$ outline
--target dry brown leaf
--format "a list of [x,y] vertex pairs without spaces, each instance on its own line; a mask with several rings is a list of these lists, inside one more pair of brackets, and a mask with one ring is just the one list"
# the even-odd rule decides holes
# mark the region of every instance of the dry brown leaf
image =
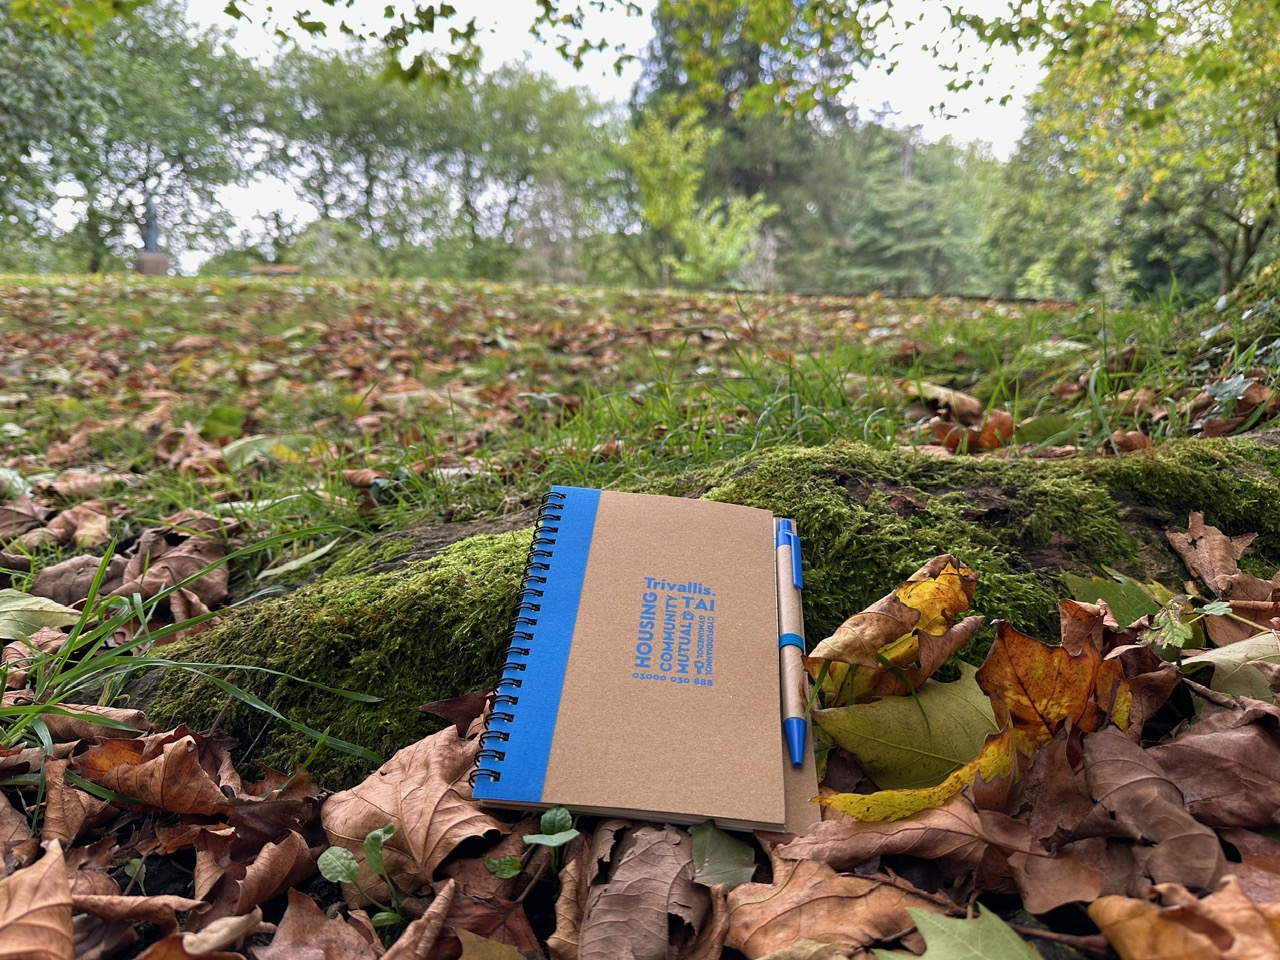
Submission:
[[14,640],[5,645],[0,655],[0,660],[7,669],[6,676],[6,690],[17,690],[25,688],[28,671],[37,653],[50,653],[57,650],[66,639],[67,634],[55,628],[42,627],[24,640]]
[[60,703],[59,708],[68,711],[66,715],[49,712],[43,718],[52,739],[57,742],[88,740],[106,736],[121,736],[127,732],[115,727],[107,726],[94,718],[124,724],[139,732],[151,733],[155,730],[141,710],[90,704]]
[[[146,599],[200,572],[225,556],[227,541],[238,532],[238,524],[195,510],[184,510],[163,520],[160,526],[148,530],[140,537],[123,575],[123,583],[112,594],[127,596],[137,593]],[[207,572],[187,587],[210,610],[226,601],[228,594],[228,571],[224,563]]]
[[855,955],[860,957],[866,954],[859,948],[844,945],[820,943],[802,938],[790,946],[769,954],[759,960],[847,960]]
[[228,812],[233,804],[222,792],[214,777],[219,765],[211,744],[203,738],[180,727],[167,733],[132,739],[106,739],[73,759],[72,767],[77,774],[93,782],[152,807],[171,813],[208,815]]
[[[593,873],[592,866],[593,861],[591,845],[579,840],[573,841],[576,852],[567,852],[565,864],[559,873],[560,890],[555,903],[555,929],[546,941],[553,960],[578,960],[581,940],[581,923]],[[519,835],[518,831],[513,831],[513,836]]]
[[[349,848],[361,864],[360,884],[372,898],[384,899],[388,894],[385,882],[364,865],[363,840],[371,832],[392,823],[397,830],[384,847],[384,865],[393,882],[404,892],[413,893],[428,885],[436,868],[461,841],[494,831],[505,832],[504,826],[488,815],[471,799],[466,777],[474,761],[478,741],[461,739],[451,726],[400,751],[362,784],[332,796],[322,807],[322,823],[331,844]],[[367,902],[354,887],[344,891],[350,904]]]
[[825,864],[812,861],[777,860],[772,884],[741,884],[729,894],[729,928],[726,944],[754,960],[783,949],[803,939],[820,943],[864,947],[891,942],[914,930],[908,907],[941,912],[936,900],[902,881],[892,882],[881,876],[863,877],[838,874]]
[[26,840],[30,835],[31,826],[26,816],[14,807],[10,799],[6,796],[0,796],[0,847],[6,844],[15,844]]
[[1151,751],[1146,751],[1117,731],[1105,730],[1083,737],[1083,771],[1096,806],[1077,828],[1075,835],[1130,838],[1141,889],[1144,877],[1155,883],[1174,882],[1199,891],[1214,890],[1227,868],[1216,833],[1196,821],[1183,806],[1183,798]]
[[15,499],[0,503],[0,543],[5,543],[42,526],[45,520],[52,511],[25,496],[21,496]]
[[1144,449],[1150,449],[1154,447],[1154,443],[1149,436],[1138,430],[1125,431],[1118,429],[1111,434],[1111,445],[1116,453],[1126,453]]
[[972,452],[996,450],[1008,444],[1015,432],[1015,421],[1007,411],[991,409],[979,428],[964,427],[940,418],[935,418],[927,425],[936,440],[950,452]]
[[85,913],[107,920],[125,921],[151,924],[166,933],[174,933],[180,928],[175,914],[204,909],[208,905],[203,901],[172,895],[136,896],[124,895],[72,894],[72,906],[77,913]]
[[100,473],[87,470],[72,469],[61,472],[55,480],[42,480],[35,485],[38,493],[55,495],[65,500],[77,500],[87,497],[93,497],[119,486],[131,486],[139,480],[136,475],[125,473]]
[[88,500],[63,511],[47,522],[44,528],[57,544],[71,544],[83,550],[103,545],[111,539],[109,529],[111,508],[107,500]]
[[[84,602],[95,579],[102,561],[100,557],[88,555],[79,555],[44,568],[34,578],[29,592],[34,595],[48,598],[65,605],[74,607]],[[128,561],[116,554],[107,563],[107,569],[100,587],[100,596],[108,596],[121,585]]]
[[78,896],[115,895],[120,893],[119,884],[109,875],[118,865],[114,859],[118,851],[115,837],[107,836],[90,845],[72,848],[65,855],[68,878],[73,900]]
[[54,840],[39,861],[0,880],[0,960],[74,960],[73,945],[72,900],[61,844]]
[[[1203,512],[1190,513],[1187,533],[1167,532],[1166,537],[1192,574],[1204,582],[1216,597],[1227,600],[1263,600],[1280,599],[1276,584],[1240,571],[1238,561],[1256,537],[1257,533],[1248,533],[1229,538],[1218,528],[1205,524]],[[1210,617],[1207,621],[1222,619]]]
[[1161,885],[1155,888],[1167,905],[1163,906],[1147,901],[1114,896],[1102,897],[1088,907],[1088,914],[1123,960],[1277,960],[1280,956],[1276,933],[1280,918],[1275,903],[1261,906],[1248,899],[1234,878],[1228,877],[1216,892],[1199,899],[1173,885]]
[[609,960],[623,955],[639,960],[673,960],[680,946],[694,942],[711,909],[707,889],[694,882],[692,837],[676,827],[643,824],[616,831],[606,824],[616,842],[609,856],[608,881],[589,890],[582,918],[580,960]]
[[65,781],[65,771],[69,761],[63,759],[48,759],[44,766],[46,800],[41,828],[41,836],[44,841],[58,840],[67,845],[78,839],[85,828],[100,824],[106,816],[113,812],[109,803],[71,785]]
[[[508,856],[521,857],[530,849],[523,839],[524,835],[541,833],[540,818],[530,817],[510,827],[510,833],[486,852],[484,857],[456,858],[446,862],[439,870],[437,874],[457,880],[461,893],[476,898],[496,897],[509,899],[514,893],[516,877],[505,879],[499,878],[485,866],[486,859],[500,860]],[[525,873],[531,876],[538,872],[547,851],[546,847],[536,847],[525,867]],[[566,850],[565,854],[570,860],[577,848]],[[581,846],[581,841],[575,838],[572,843]]]
[[446,918],[450,915],[457,892],[457,884],[447,879],[423,916],[413,921],[385,954],[383,960],[427,960],[440,937]]
[[1260,903],[1280,903],[1280,841],[1249,830],[1227,828],[1217,830],[1224,845],[1229,845],[1240,859],[1237,863],[1229,856],[1228,868],[1239,881],[1242,889],[1251,900]]
[[349,921],[326,917],[312,898],[298,890],[292,888],[288,893],[288,905],[270,944],[264,947],[251,947],[250,953],[254,960],[375,960],[380,954],[372,927],[366,929]]
[[728,913],[727,894],[723,884],[714,884],[708,888],[711,904],[710,913],[694,942],[687,951],[682,951],[678,960],[719,960],[723,953],[728,932]]
[[158,941],[137,957],[136,960],[245,960],[244,956],[239,952],[220,951],[191,953],[187,948],[186,937],[191,935],[178,933],[169,935]]
[[958,863],[976,865],[981,859],[988,844],[982,834],[981,819],[970,798],[964,794],[958,794],[939,807],[927,809],[901,820],[890,822],[868,822],[844,818],[821,822],[793,841],[775,848],[774,856],[790,860],[810,860],[824,862],[837,871],[850,871],[880,855],[905,854],[931,860],[949,860]]
[[238,836],[230,829],[227,833],[204,832],[197,837],[196,844],[198,869],[203,855],[207,855],[211,845],[216,845],[220,853],[216,876],[203,875],[198,889],[205,889],[200,895],[213,903],[208,912],[202,916],[199,927],[223,917],[240,915],[311,877],[317,869],[305,839],[295,831],[288,832],[280,842],[264,844],[260,850],[243,858],[233,857],[232,852]]
[[1280,809],[1280,707],[1245,697],[1225,704],[1206,704],[1203,713],[1167,742],[1153,746],[1146,752],[1159,764],[1179,791],[1189,813],[1202,823],[1212,827],[1262,828],[1276,825]]

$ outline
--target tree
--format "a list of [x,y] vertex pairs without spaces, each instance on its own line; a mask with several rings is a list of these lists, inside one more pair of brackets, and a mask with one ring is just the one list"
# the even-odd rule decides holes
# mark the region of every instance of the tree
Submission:
[[657,235],[662,286],[669,286],[673,274],[684,283],[703,285],[714,284],[742,262],[763,221],[776,211],[760,193],[750,197],[718,198],[699,205],[698,197],[706,154],[720,138],[720,132],[704,128],[696,114],[674,120],[667,114],[655,110],[645,117],[623,150],[637,181],[643,218]]
[[64,165],[67,181],[78,187],[79,231],[87,270],[101,270],[111,255],[127,255],[143,225],[149,200],[154,205],[171,247],[182,247],[226,225],[217,196],[218,187],[245,180],[250,169],[245,159],[253,153],[262,97],[261,78],[252,66],[229,50],[218,34],[196,36],[176,7],[155,5],[146,18],[135,16],[112,19],[96,36],[87,67],[90,83],[110,105],[79,129],[49,145],[54,162]]
[[533,241],[527,226],[535,215],[545,218],[552,196],[573,196],[580,202],[558,205],[561,235],[579,241],[618,222],[619,169],[610,146],[619,139],[618,120],[584,90],[560,88],[547,76],[520,66],[505,66],[466,85],[451,85],[446,92],[449,134],[439,166],[470,276],[502,277],[519,254],[516,244],[518,230],[525,245]]
[[916,130],[896,130],[875,123],[848,132],[842,142],[844,162],[839,227],[824,261],[822,276],[825,285],[845,290],[884,290],[896,295],[985,291],[990,281],[979,254],[980,234],[996,162],[979,147],[959,148],[947,141],[935,144],[924,143]]
[[1175,237],[1191,234],[1217,265],[1220,294],[1235,286],[1268,243],[1280,211],[1280,56],[1274,46],[1280,14],[1268,0],[1242,0],[1218,21],[1183,19],[1187,33],[1179,36],[1142,30],[1142,21],[1127,22],[1108,39],[1095,42],[1076,57],[1053,65],[1038,94],[1037,127],[1046,138],[1079,157],[1079,177],[1104,185],[1114,193],[1118,213],[1127,223]]
[[75,40],[48,33],[11,14],[11,0],[0,0],[0,91],[0,226],[31,218],[34,207],[49,196],[52,178],[47,145],[52,141],[67,138],[101,112],[102,93],[97,90],[89,74],[83,48]]
[[272,73],[276,98],[268,123],[274,135],[268,158],[268,169],[292,183],[324,221],[348,220],[380,247],[395,248],[421,236],[434,189],[431,184],[436,162],[445,142],[445,105],[439,95],[420,86],[385,81],[381,61],[358,53],[314,54],[295,51],[280,59]]

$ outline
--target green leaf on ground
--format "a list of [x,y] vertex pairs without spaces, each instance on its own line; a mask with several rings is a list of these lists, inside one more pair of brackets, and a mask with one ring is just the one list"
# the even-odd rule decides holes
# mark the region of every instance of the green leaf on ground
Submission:
[[352,852],[346,848],[335,846],[331,846],[320,855],[317,861],[318,868],[323,877],[333,883],[353,883],[359,878],[359,864]]
[[258,574],[256,579],[260,580],[270,577],[282,575],[304,567],[325,555],[337,546],[340,540],[336,538],[304,555],[271,568],[264,570]]
[[515,856],[507,856],[499,859],[486,856],[484,861],[487,870],[499,879],[509,879],[518,875],[522,870],[520,858]]
[[76,623],[80,618],[80,612],[46,598],[37,597],[12,589],[0,589],[0,639],[5,641],[28,637],[41,628],[66,626]]
[[237,406],[226,404],[216,404],[210,408],[203,421],[200,430],[202,436],[210,440],[229,439],[238,437],[242,434],[244,423],[248,416],[248,411]]
[[1181,664],[1184,673],[1192,673],[1206,665],[1213,666],[1213,677],[1209,684],[1211,689],[1231,696],[1252,698],[1267,701],[1276,701],[1265,674],[1253,665],[1259,663],[1280,664],[1280,638],[1274,630],[1224,647],[1216,648],[1182,659]]
[[525,835],[523,838],[526,844],[538,844],[554,848],[562,846],[579,835],[579,831],[573,828],[572,814],[564,806],[555,806],[544,812],[540,821],[542,833]]
[[1086,578],[1063,572],[1062,577],[1070,590],[1072,599],[1085,603],[1096,603],[1100,598],[1110,608],[1117,622],[1123,629],[1144,616],[1155,614],[1160,608],[1162,602],[1153,597],[1147,586],[1131,578],[1100,577]]
[[[995,914],[989,910],[980,913],[971,919],[959,919],[943,916],[916,908],[908,908],[908,912],[926,942],[925,960],[1041,960],[1041,954]],[[877,948],[874,953],[878,960],[894,960],[907,954]]]
[[282,434],[280,435],[252,436],[233,441],[222,449],[223,460],[231,471],[240,471],[258,458],[263,458],[284,462],[294,462],[306,460],[308,456],[324,452],[324,444],[314,437],[302,434]]
[[366,861],[370,869],[381,877],[386,874],[383,857],[383,848],[387,840],[395,834],[396,830],[395,825],[389,822],[386,826],[372,831],[366,836],[363,845]]
[[1074,420],[1065,414],[1044,414],[1016,427],[1013,436],[1013,442],[1020,444],[1028,443],[1035,444],[1044,444],[1053,441],[1066,441],[1074,438],[1077,431]]
[[708,821],[689,828],[693,844],[694,880],[704,885],[724,884],[726,891],[751,881],[755,871],[755,853],[750,845],[715,826],[713,822]]
[[960,664],[961,679],[947,684],[929,680],[918,689],[916,697],[887,697],[875,702],[814,711],[815,722],[838,744],[853,755],[866,774],[883,790],[908,789],[933,786],[980,753],[987,735],[998,730],[989,699],[976,683],[976,667]]

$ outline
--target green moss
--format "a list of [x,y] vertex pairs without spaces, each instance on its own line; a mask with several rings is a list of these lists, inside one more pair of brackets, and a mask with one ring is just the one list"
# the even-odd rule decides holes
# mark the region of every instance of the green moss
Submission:
[[[879,451],[851,442],[803,451],[783,449],[764,453],[745,472],[739,464],[701,477],[714,499],[753,504],[798,520],[804,541],[806,568],[805,611],[811,636],[827,636],[848,615],[872,603],[936,554],[952,553],[982,573],[974,608],[992,620],[1002,617],[1039,636],[1056,636],[1056,603],[1063,594],[1058,575],[1062,569],[1135,561],[1138,545],[1120,524],[1116,507],[1103,488],[1059,473],[1045,462],[974,459],[943,460],[909,451]],[[989,625],[979,636],[968,656],[979,662],[991,640]],[[1042,549],[1053,545],[1054,557]]]
[[342,549],[341,553],[327,569],[326,576],[333,578],[358,574],[378,565],[392,562],[410,552],[413,547],[413,539],[391,535],[358,541]]
[[1185,529],[1188,512],[1204,511],[1206,522],[1233,535],[1250,531],[1260,534],[1251,548],[1252,559],[1274,569],[1280,562],[1280,448],[1262,446],[1242,440],[1219,439],[1172,443],[1121,457],[1084,462],[1078,467],[1082,473],[1111,490],[1118,499],[1150,505],[1167,514],[1178,529]]
[[[331,575],[285,598],[265,601],[232,616],[214,632],[165,648],[176,659],[259,665],[300,677],[383,697],[378,705],[357,704],[300,683],[239,671],[231,677],[283,712],[335,737],[359,743],[386,757],[440,726],[417,709],[423,703],[491,685],[502,660],[507,622],[515,601],[529,541],[528,531],[462,540],[437,556],[392,573]],[[183,722],[197,729],[211,725],[227,701],[204,680],[175,671],[164,678],[148,712],[162,726]],[[350,786],[370,773],[366,761],[323,750],[312,770],[328,787]],[[309,753],[312,745],[303,735],[278,728],[254,759],[286,769]],[[253,742],[264,727],[264,715],[235,702],[222,715],[218,725],[244,743]]]
[[[775,448],[738,461],[653,482],[647,490],[754,505],[799,520],[806,565],[805,614],[811,639],[826,637],[845,617],[869,605],[936,554],[952,552],[981,573],[974,608],[990,621],[961,656],[980,663],[992,636],[991,619],[1005,618],[1026,633],[1049,640],[1057,637],[1057,601],[1068,594],[1059,578],[1063,569],[1087,575],[1104,564],[1175,586],[1185,573],[1163,539],[1166,528],[1184,528],[1190,510],[1204,510],[1207,521],[1233,533],[1255,530],[1262,569],[1280,567],[1280,451],[1240,441],[1185,441],[1122,457],[1057,462],[983,457],[941,459],[907,450],[879,450],[853,442],[814,448]],[[416,708],[425,702],[491,686],[498,674],[530,534],[525,532],[461,540],[434,557],[388,572],[367,572],[410,551],[411,536],[376,539],[348,550],[324,578],[282,599],[267,601],[230,616],[219,630],[168,649],[189,659],[255,664],[386,698],[378,706],[357,705],[293,682],[248,678],[255,692],[290,716],[386,755],[436,729]],[[206,685],[175,675],[165,677],[150,712],[158,723],[210,724],[225,702]],[[308,754],[311,744],[296,734],[274,730],[257,758],[284,769]],[[324,784],[341,788],[369,773],[362,761],[325,751],[314,767]],[[247,744],[263,729],[262,715],[237,705],[218,723]]]

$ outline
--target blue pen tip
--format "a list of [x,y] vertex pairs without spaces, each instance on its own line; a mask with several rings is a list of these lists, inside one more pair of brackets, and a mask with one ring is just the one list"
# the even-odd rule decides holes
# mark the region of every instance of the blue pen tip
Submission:
[[792,717],[784,719],[784,728],[792,765],[798,767],[803,766],[808,725],[805,719]]

